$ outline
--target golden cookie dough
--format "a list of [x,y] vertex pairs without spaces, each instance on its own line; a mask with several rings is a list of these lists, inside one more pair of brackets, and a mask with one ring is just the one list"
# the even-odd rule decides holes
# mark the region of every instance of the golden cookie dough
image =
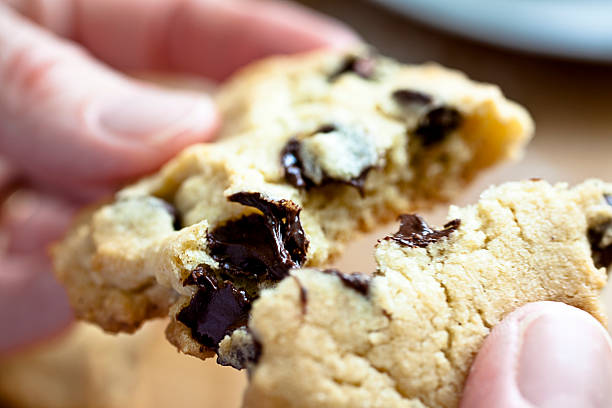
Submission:
[[[182,351],[202,357],[213,355],[221,338],[246,322],[249,306],[263,288],[275,285],[291,268],[322,265],[342,250],[342,243],[403,212],[428,207],[451,198],[482,169],[504,160],[518,157],[533,131],[533,124],[525,109],[505,98],[496,86],[473,82],[460,73],[435,65],[403,65],[365,50],[349,52],[321,51],[293,56],[272,58],[249,66],[224,85],[216,97],[223,116],[222,139],[216,143],[195,145],[185,150],[155,174],[119,191],[113,201],[83,214],[64,239],[53,251],[55,271],[67,289],[78,318],[96,323],[108,331],[134,331],[148,318],[170,314],[172,320],[166,334]],[[213,320],[232,308],[234,315],[214,330],[199,321],[206,315]],[[224,299],[202,299],[223,292],[232,306],[222,305]],[[230,252],[251,251],[245,260]]]
[[[378,268],[367,284],[355,282],[356,276],[307,269],[297,270],[273,289],[265,290],[254,304],[249,326],[260,356],[250,367],[250,384],[245,397],[245,407],[368,407],[453,408],[458,406],[464,382],[473,359],[487,334],[508,313],[520,306],[533,301],[559,301],[585,310],[605,324],[606,319],[598,295],[606,280],[606,269],[612,261],[612,185],[592,180],[572,188],[564,184],[551,185],[544,181],[513,182],[487,189],[476,204],[463,208],[451,207],[446,228],[428,229],[417,217],[405,216],[400,233],[380,241],[374,253]],[[367,275],[355,275],[363,279],[368,280]]]

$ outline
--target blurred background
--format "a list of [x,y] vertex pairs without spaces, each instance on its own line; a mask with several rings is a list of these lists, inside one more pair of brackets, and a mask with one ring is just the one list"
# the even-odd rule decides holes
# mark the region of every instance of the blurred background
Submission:
[[[504,181],[539,177],[553,182],[564,181],[575,183],[590,177],[612,180],[612,23],[612,6],[603,2],[590,2],[504,1],[333,0],[308,0],[301,3],[342,20],[357,30],[361,36],[383,54],[408,63],[432,61],[466,72],[471,78],[500,85],[506,95],[527,107],[534,117],[536,124],[536,135],[523,161],[499,167],[488,172],[466,191],[457,204],[473,202],[487,185]],[[161,407],[238,407],[247,376],[230,368],[217,367],[212,360],[204,362],[177,353],[163,338],[164,321],[151,322],[135,335],[108,336],[90,325],[78,324],[66,333],[49,343],[0,361],[0,407],[70,408]],[[336,266],[346,271],[373,271],[372,248],[378,238],[395,229],[395,225],[388,225],[352,243]],[[433,223],[442,223],[447,208],[441,208],[424,215]],[[612,312],[612,292],[603,296]]]

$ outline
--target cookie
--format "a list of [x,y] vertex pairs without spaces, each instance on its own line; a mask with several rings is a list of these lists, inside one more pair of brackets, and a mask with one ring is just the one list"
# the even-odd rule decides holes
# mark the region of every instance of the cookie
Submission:
[[[248,327],[252,345],[238,344],[229,356],[254,355],[253,359],[234,363],[249,366],[250,384],[245,396],[245,407],[430,407],[457,408],[470,365],[487,334],[507,313],[531,301],[559,301],[585,310],[605,324],[606,319],[597,295],[605,283],[612,258],[612,185],[593,180],[572,188],[564,184],[551,185],[544,181],[513,182],[489,189],[482,194],[478,203],[464,208],[451,207],[447,224],[439,228],[431,227],[418,215],[403,215],[398,232],[379,241],[375,253],[377,269],[373,274],[344,274],[337,271],[297,270],[273,289],[264,290],[254,305]],[[228,336],[222,343],[220,353],[232,350],[232,338]]]
[[170,314],[172,321],[167,330],[168,338],[184,352],[201,357],[213,356],[223,338],[237,329],[236,342],[248,319],[251,305],[262,289],[274,286],[295,267],[323,265],[342,250],[342,243],[401,213],[448,200],[480,171],[502,160],[518,157],[534,128],[526,110],[504,98],[497,87],[471,81],[460,73],[432,64],[417,66],[403,65],[365,50],[350,52],[326,51],[269,59],[246,68],[226,84],[216,97],[224,119],[220,142],[191,146],[156,173],[118,192],[113,202],[85,213],[53,252],[57,277],[64,282],[77,315],[110,331],[135,331],[147,318]]

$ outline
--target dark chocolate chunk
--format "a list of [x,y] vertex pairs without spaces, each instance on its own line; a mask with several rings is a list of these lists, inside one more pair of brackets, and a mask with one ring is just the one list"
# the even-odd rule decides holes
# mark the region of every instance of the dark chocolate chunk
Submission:
[[307,313],[308,293],[306,288],[302,285],[300,281],[296,276],[292,276],[299,288],[300,292],[300,300],[302,312],[302,314],[306,314]]
[[445,224],[443,230],[436,231],[432,229],[423,218],[415,214],[405,214],[400,216],[400,228],[394,235],[385,238],[386,240],[390,239],[395,241],[404,246],[425,248],[430,244],[438,241],[444,237],[447,237],[459,227],[460,223],[459,219],[453,220]]
[[[341,180],[331,177],[323,171],[323,178],[317,182],[313,181],[307,174],[305,170],[304,161],[300,154],[301,142],[295,138],[291,138],[287,143],[281,152],[281,164],[284,170],[285,180],[290,184],[297,188],[307,189],[332,183],[337,183],[349,185],[356,188],[362,197],[366,194],[364,188],[367,176],[369,172],[374,166],[366,166],[358,176],[348,180]],[[347,129],[339,128],[332,124],[324,125],[319,128],[306,137],[321,133],[329,133],[335,131],[348,131]]]
[[214,276],[205,274],[195,277],[199,288],[190,301],[189,305],[182,309],[177,315],[177,319],[191,329],[193,338],[206,347],[216,350],[220,341],[235,327],[246,324],[250,307],[250,303],[245,293],[234,287],[232,283],[228,281],[218,282]]
[[326,269],[322,272],[333,275],[339,278],[342,283],[347,287],[356,291],[365,296],[368,295],[371,282],[371,276],[366,274],[360,273],[353,273],[349,274],[341,272],[336,269]]
[[429,111],[419,122],[414,134],[420,137],[424,146],[429,146],[437,143],[441,141],[451,132],[459,127],[462,121],[462,117],[458,110],[454,108],[442,106]]
[[290,269],[301,266],[305,262],[308,242],[301,225],[299,214],[301,210],[295,203],[285,200],[274,201],[265,198],[262,194],[242,192],[229,196],[228,200],[259,209],[263,214],[251,214],[229,222],[214,229],[208,233],[207,238],[211,257],[219,263],[219,270],[214,270],[208,265],[198,265],[184,281],[183,285],[195,285],[200,288],[192,298],[189,305],[179,312],[177,319],[192,329],[193,338],[205,346],[216,350],[220,341],[235,328],[246,324],[251,301],[258,296],[251,293],[250,299],[245,291],[237,288],[228,280],[216,277],[245,277],[249,279],[263,279],[278,281],[287,275]]
[[367,57],[350,56],[345,59],[340,67],[333,73],[329,76],[329,81],[332,82],[339,78],[342,75],[346,73],[353,73],[365,79],[370,79],[374,75],[376,64],[375,58]]
[[289,270],[300,266],[305,262],[308,242],[301,225],[299,214],[301,210],[295,203],[286,200],[274,201],[266,199],[259,193],[252,193],[242,192],[231,195],[228,200],[259,209],[264,215],[253,214],[228,222],[208,233],[208,243],[211,257],[219,263],[221,270],[233,275],[242,275],[270,279],[276,281],[281,279],[287,275]]
[[309,186],[303,174],[303,165],[299,155],[300,142],[297,139],[293,138],[288,141],[281,153],[281,164],[284,170],[286,181],[297,188],[305,188]]
[[433,98],[426,94],[421,92],[405,89],[401,89],[393,92],[392,97],[398,104],[402,106],[421,105],[428,105],[433,102]]

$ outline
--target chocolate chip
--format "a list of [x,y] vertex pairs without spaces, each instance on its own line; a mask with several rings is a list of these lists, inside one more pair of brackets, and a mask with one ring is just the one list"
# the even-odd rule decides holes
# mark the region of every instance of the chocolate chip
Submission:
[[415,214],[405,214],[400,216],[400,229],[392,236],[386,237],[385,240],[393,240],[404,246],[413,247],[419,247],[423,248],[428,246],[429,244],[434,243],[445,237],[447,237],[459,227],[460,223],[459,219],[453,220],[445,224],[443,230],[436,231],[432,229],[423,218]]
[[[296,188],[307,189],[332,183],[346,184],[356,188],[363,197],[365,193],[364,188],[367,175],[378,161],[378,155],[373,140],[360,129],[329,124],[322,126],[313,132],[299,138],[291,138],[281,152],[281,164],[284,170],[285,180]],[[327,134],[335,132],[325,140],[319,137],[311,139],[315,135]],[[333,147],[326,149],[326,143]],[[352,177],[345,175],[350,173]]]
[[365,296],[369,295],[369,291],[371,284],[371,276],[366,274],[360,273],[353,273],[349,274],[343,273],[336,269],[326,269],[322,272],[333,275],[339,278],[342,283],[347,287],[356,291]]
[[238,289],[229,281],[218,282],[214,276],[205,274],[203,278],[196,277],[199,288],[190,301],[189,305],[182,309],[177,315],[177,319],[191,329],[193,338],[206,347],[216,350],[220,341],[235,327],[246,324],[250,307],[250,303],[244,291]]
[[429,111],[419,122],[414,134],[420,137],[424,146],[429,146],[437,143],[441,141],[451,132],[459,127],[462,121],[462,117],[457,109],[443,106]]
[[301,210],[295,203],[285,200],[276,201],[268,200],[259,193],[240,192],[228,197],[229,201],[236,202],[259,209],[264,215],[253,214],[230,221],[208,233],[208,243],[211,257],[218,262],[221,270],[233,275],[243,275],[276,281],[285,277],[290,269],[301,266],[305,262],[308,242],[301,225],[299,214]]
[[405,89],[401,89],[393,92],[392,97],[399,105],[403,106],[424,105],[428,105],[433,102],[433,98],[426,94],[421,92]]
[[228,222],[210,231],[207,236],[210,256],[220,265],[218,269],[205,265],[197,266],[184,281],[183,286],[194,285],[200,287],[192,298],[189,305],[179,312],[177,319],[192,329],[193,338],[208,348],[216,350],[220,341],[235,328],[246,324],[251,302],[258,297],[257,291],[248,295],[244,290],[237,288],[229,280],[217,278],[221,276],[241,282],[240,286],[249,287],[247,282],[264,279],[271,281],[277,281],[288,275],[290,269],[301,266],[305,262],[308,243],[299,218],[300,208],[293,202],[286,200],[273,201],[266,198],[260,193],[242,192],[229,196],[228,200],[259,209],[263,214],[251,214]]
[[297,139],[293,138],[288,141],[281,153],[281,164],[283,167],[286,181],[297,188],[304,188],[309,187],[309,184],[303,176],[303,167],[302,162],[299,156],[300,143]]
[[340,67],[333,73],[329,77],[329,81],[332,82],[339,78],[342,75],[348,73],[353,73],[365,79],[371,79],[375,72],[376,62],[374,58],[368,57],[349,56],[345,59]]

